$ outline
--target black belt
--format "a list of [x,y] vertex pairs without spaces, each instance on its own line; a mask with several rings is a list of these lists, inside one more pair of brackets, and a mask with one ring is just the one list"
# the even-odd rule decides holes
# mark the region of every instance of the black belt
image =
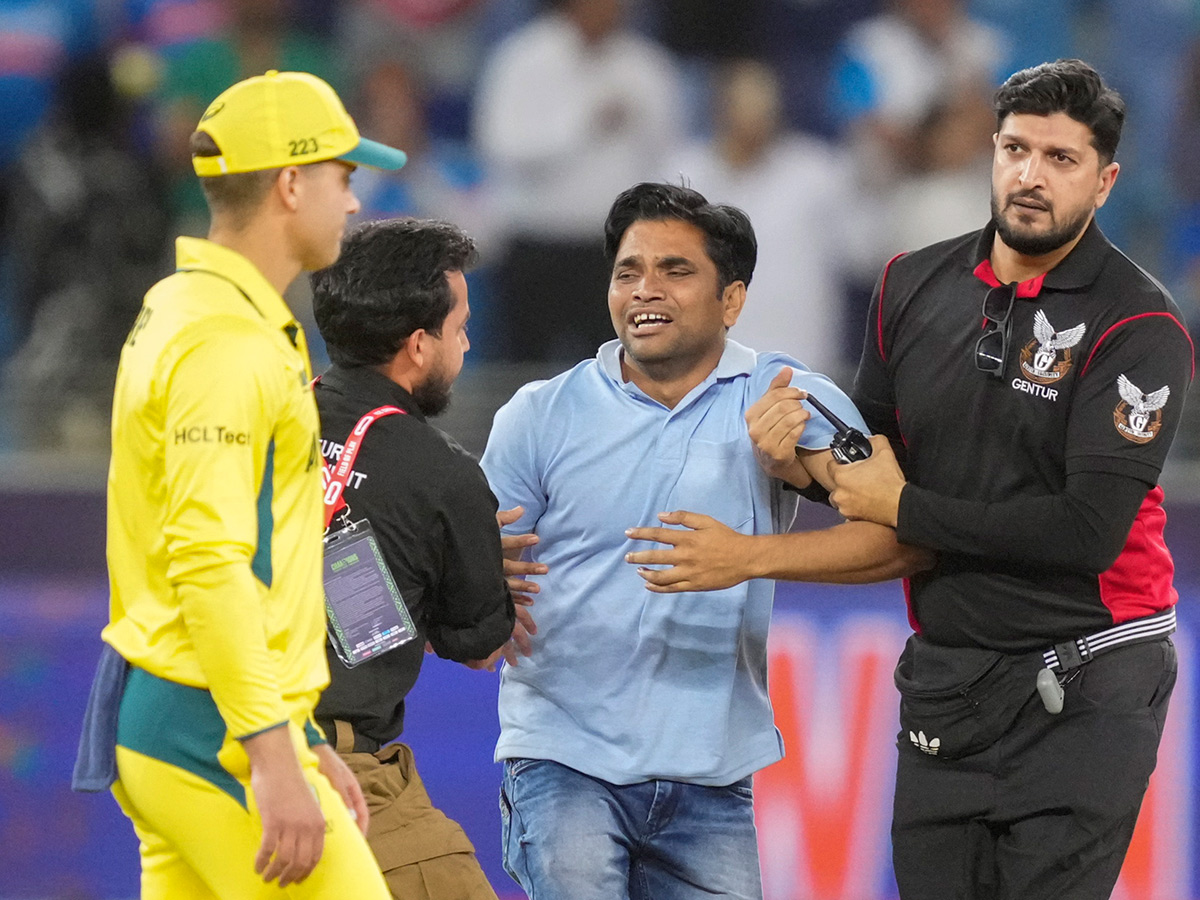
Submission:
[[1043,659],[1047,668],[1062,673],[1077,668],[1103,653],[1123,645],[1158,640],[1176,631],[1176,610],[1172,607],[1160,613],[1123,623],[1093,634],[1057,644],[1044,652]]

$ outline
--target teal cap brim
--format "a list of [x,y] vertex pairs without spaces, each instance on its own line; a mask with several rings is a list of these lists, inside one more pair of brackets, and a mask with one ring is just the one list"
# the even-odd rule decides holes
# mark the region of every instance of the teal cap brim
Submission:
[[407,155],[402,151],[377,142],[361,138],[359,144],[349,152],[341,155],[340,159],[357,164],[384,170],[398,170],[407,163]]

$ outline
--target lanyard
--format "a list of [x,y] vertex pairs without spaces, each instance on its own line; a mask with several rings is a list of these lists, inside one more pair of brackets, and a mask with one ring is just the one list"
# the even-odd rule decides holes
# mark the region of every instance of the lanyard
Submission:
[[332,468],[323,461],[323,471],[325,526],[327,530],[334,517],[339,511],[347,506],[343,493],[350,475],[364,436],[368,429],[377,419],[394,414],[407,414],[404,410],[394,406],[382,406],[368,412],[360,418],[344,445],[336,467]]

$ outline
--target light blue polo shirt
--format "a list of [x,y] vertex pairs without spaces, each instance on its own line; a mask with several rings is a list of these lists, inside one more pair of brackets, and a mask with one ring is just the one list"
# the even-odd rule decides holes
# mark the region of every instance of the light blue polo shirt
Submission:
[[[612,783],[627,784],[660,778],[706,785],[728,785],[781,758],[783,750],[768,698],[766,644],[775,583],[757,579],[723,591],[656,595],[648,590],[624,554],[652,546],[627,539],[626,528],[656,524],[659,511],[686,510],[711,515],[746,535],[786,531],[794,517],[797,497],[760,471],[743,416],[784,364],[794,369],[793,385],[811,392],[845,421],[866,432],[858,411],[834,383],[781,353],[757,353],[730,340],[716,369],[671,410],[621,378],[619,341],[603,344],[596,356],[553,379],[526,385],[497,413],[482,464],[502,509],[522,505],[526,513],[505,532],[539,534],[532,558],[549,566],[532,611],[538,626],[533,655],[503,669],[499,701],[501,732],[495,759],[518,757],[549,759]],[[807,449],[826,449],[834,433],[831,425],[814,412],[799,443]]]

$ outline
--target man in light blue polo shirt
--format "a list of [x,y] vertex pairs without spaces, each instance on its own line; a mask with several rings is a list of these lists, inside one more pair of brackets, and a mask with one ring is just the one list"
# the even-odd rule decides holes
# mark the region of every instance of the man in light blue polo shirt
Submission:
[[[759,898],[761,892],[750,775],[784,754],[767,693],[766,646],[774,583],[757,579],[712,593],[653,594],[625,557],[636,545],[625,533],[671,509],[706,514],[746,535],[787,531],[798,499],[758,465],[746,420],[770,420],[771,398],[808,390],[847,422],[866,430],[856,409],[834,383],[781,353],[756,353],[725,338],[744,304],[756,257],[756,241],[748,217],[732,207],[712,205],[691,188],[641,183],[617,197],[605,226],[605,250],[613,266],[608,305],[618,337],[589,360],[553,379],[524,386],[497,414],[482,464],[502,507],[523,506],[526,514],[505,530],[539,534],[534,557],[550,568],[542,578],[533,657],[503,671],[499,704],[502,731],[495,758],[506,761],[502,800],[506,868],[530,895],[541,900],[611,900],[615,898]],[[847,522],[848,540],[829,542],[826,581],[870,555],[879,579],[905,573],[912,559],[887,527]],[[792,440],[805,471],[790,479],[802,488],[814,478],[826,483],[832,427],[822,416],[767,423]]]

